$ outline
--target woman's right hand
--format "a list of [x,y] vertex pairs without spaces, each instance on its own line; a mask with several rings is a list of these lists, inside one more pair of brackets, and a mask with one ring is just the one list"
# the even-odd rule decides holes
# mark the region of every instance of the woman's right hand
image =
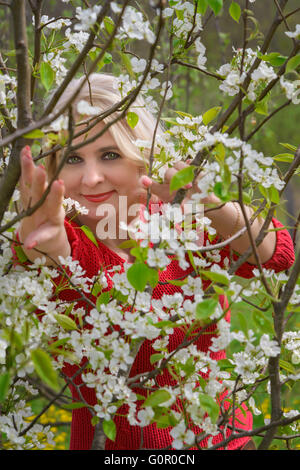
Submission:
[[[23,245],[22,247],[29,260],[33,262],[37,257],[41,257],[41,253],[33,249],[36,248],[49,256],[47,259],[47,265],[54,264],[51,258],[58,262],[58,256],[67,257],[71,251],[64,226],[64,221],[65,213],[62,205],[64,194],[64,184],[62,180],[55,180],[51,186],[49,193],[41,206],[31,215],[22,219],[19,231],[19,237]],[[42,197],[48,185],[46,172],[42,165],[36,166],[33,161],[30,148],[31,147],[27,146],[22,149],[20,157],[21,161],[20,193],[22,205],[24,210],[36,204]]]

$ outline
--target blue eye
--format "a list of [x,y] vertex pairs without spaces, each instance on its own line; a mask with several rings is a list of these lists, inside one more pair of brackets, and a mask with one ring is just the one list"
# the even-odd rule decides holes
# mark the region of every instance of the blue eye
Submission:
[[80,157],[77,155],[72,155],[68,157],[66,161],[67,164],[76,164],[81,162],[82,161],[81,157]]
[[102,160],[108,161],[115,160],[119,158],[121,158],[121,157],[118,153],[111,151],[104,153],[101,158],[102,158]]

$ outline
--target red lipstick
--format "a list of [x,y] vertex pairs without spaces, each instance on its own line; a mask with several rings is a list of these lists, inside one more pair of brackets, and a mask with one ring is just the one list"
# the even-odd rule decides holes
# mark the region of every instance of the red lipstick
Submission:
[[83,197],[88,200],[88,201],[97,203],[102,202],[108,199],[115,191],[116,190],[111,190],[113,191],[105,192],[105,193],[86,195],[82,194]]

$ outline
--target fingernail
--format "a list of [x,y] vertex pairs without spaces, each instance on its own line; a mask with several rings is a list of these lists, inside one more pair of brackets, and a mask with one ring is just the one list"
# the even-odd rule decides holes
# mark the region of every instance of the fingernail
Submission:
[[28,249],[32,249],[37,245],[37,241],[32,242],[30,245],[27,246]]
[[143,176],[141,180],[144,185],[146,186],[150,186],[152,184],[152,180],[148,177],[147,176]]
[[31,147],[27,146],[23,148],[25,149],[24,150],[23,154],[26,158],[30,159],[32,158],[30,148]]

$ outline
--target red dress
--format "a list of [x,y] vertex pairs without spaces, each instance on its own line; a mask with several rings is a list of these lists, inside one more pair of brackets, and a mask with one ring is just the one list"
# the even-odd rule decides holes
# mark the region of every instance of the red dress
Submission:
[[[71,248],[72,258],[79,261],[81,266],[86,272],[86,276],[91,278],[98,273],[101,266],[107,268],[118,265],[123,269],[124,260],[98,240],[98,248],[85,234],[76,223],[65,220],[65,225]],[[116,441],[106,440],[106,450],[131,450],[140,448],[141,440],[141,428],[137,426],[131,426],[125,417],[119,415],[126,415],[126,405],[122,405],[114,419],[117,429]],[[86,408],[81,408],[72,411],[72,418],[70,450],[90,450],[93,441],[94,429],[91,423],[91,412]],[[291,238],[287,230],[283,229],[276,232],[277,236],[276,248],[271,259],[262,266],[267,269],[274,269],[276,273],[287,269],[294,263],[294,250]],[[171,445],[173,440],[169,433],[171,428],[158,429],[154,423],[143,428],[143,449],[161,449]],[[152,341],[145,339],[135,359],[131,369],[130,376],[132,377],[139,373],[151,370],[155,368],[150,362],[151,355],[156,352],[152,347]],[[160,275],[160,281],[182,278],[182,276],[187,276],[194,270],[191,266],[185,272],[181,269],[177,261],[173,260]],[[163,294],[172,295],[176,292],[182,292],[180,287],[165,283],[156,285],[152,296],[157,299],[161,298]],[[245,406],[245,413],[237,412],[236,417],[238,421],[237,427],[247,430],[252,429],[252,416]],[[212,326],[209,334],[201,335],[196,344],[198,349],[204,352],[209,350],[216,326]],[[169,351],[173,350],[183,341],[184,333],[178,328],[174,328],[174,333],[170,335],[169,346]],[[83,385],[80,390],[84,398],[91,406],[97,403],[94,389]],[[245,278],[253,277],[252,270],[256,267],[246,262],[237,270],[236,274]],[[227,447],[231,451],[244,445],[250,438],[245,437],[231,441]],[[173,379],[166,370],[157,380],[161,386],[171,384]],[[78,370],[78,366],[65,363],[63,371],[68,377],[72,377]],[[59,295],[61,299],[70,300],[76,298],[76,292],[67,289]],[[229,247],[220,250],[221,260],[218,264],[222,266],[224,258],[229,255]],[[211,354],[212,358],[217,360],[225,358],[225,351],[219,351]],[[80,400],[75,387],[71,385],[70,388],[74,399]],[[220,442],[224,438],[219,434],[213,438],[213,444]],[[77,385],[83,383],[79,374],[74,381]],[[274,227],[282,227],[281,223],[273,218]],[[220,299],[221,305],[226,304],[227,300]],[[229,312],[225,320],[230,321]],[[230,434],[229,429],[226,436]]]

